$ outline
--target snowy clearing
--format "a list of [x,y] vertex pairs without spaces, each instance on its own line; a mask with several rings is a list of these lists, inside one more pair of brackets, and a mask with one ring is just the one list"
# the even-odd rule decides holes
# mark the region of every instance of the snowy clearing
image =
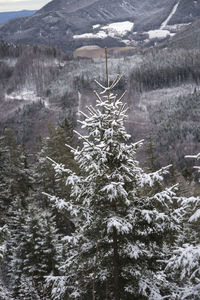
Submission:
[[90,38],[88,39],[96,38],[103,39],[107,37],[107,34],[103,31],[99,31],[99,32],[95,34],[91,33],[87,33],[79,35],[74,35],[73,38],[76,39],[85,39]]
[[109,24],[105,26],[100,26],[99,24],[95,25],[93,25],[93,29],[95,29],[99,28],[100,30],[96,33],[86,33],[79,35],[74,35],[73,38],[75,39],[94,38],[98,38],[103,39],[109,36],[110,37],[121,37],[125,36],[128,32],[131,32],[134,26],[134,23],[127,21],[123,21],[125,22],[118,22]]
[[14,92],[8,95],[8,94],[5,95],[5,99],[8,100],[15,100],[24,101],[35,102],[41,100],[41,97],[38,97],[35,92],[35,91],[28,90],[26,89],[22,89],[24,90]]
[[106,30],[109,36],[114,37],[117,35],[122,36],[126,35],[129,32],[131,32],[134,26],[134,23],[127,21],[123,22],[120,22],[112,23],[108,25],[101,27],[101,29]]
[[149,37],[149,39],[162,38],[160,39],[165,38],[168,36],[174,35],[170,33],[171,32],[167,30],[163,30],[157,29],[159,30],[152,30],[148,31]]

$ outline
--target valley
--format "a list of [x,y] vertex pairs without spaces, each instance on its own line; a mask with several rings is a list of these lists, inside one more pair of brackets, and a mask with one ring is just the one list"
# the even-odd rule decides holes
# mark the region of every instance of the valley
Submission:
[[[131,134],[134,141],[143,137],[146,141],[151,137],[155,144],[159,162],[165,164],[174,160],[179,168],[183,169],[186,163],[184,159],[185,153],[195,153],[199,151],[198,109],[196,107],[196,100],[199,94],[200,67],[199,69],[200,50],[154,49],[147,51],[141,51],[128,47],[124,48],[109,48],[109,68],[111,79],[117,74],[122,74],[122,79],[118,93],[128,90],[124,101],[129,105],[127,128]],[[2,133],[6,127],[14,129],[19,143],[24,142],[30,151],[34,151],[36,137],[45,137],[48,133],[48,123],[55,125],[66,119],[73,123],[76,128],[78,125],[77,120],[81,117],[79,111],[85,112],[88,106],[93,105],[95,100],[93,92],[96,88],[94,79],[101,81],[105,77],[104,54],[104,49],[93,47],[85,47],[74,51],[74,58],[68,57],[63,53],[49,48],[24,46],[17,48],[7,45],[10,52],[9,56],[2,57],[0,66],[4,75],[1,82],[0,107],[0,114]],[[189,109],[194,106],[194,110]]]
[[13,19],[0,25],[0,300],[176,300],[198,300],[200,293],[200,237],[199,233],[200,209],[199,161],[200,153],[200,0],[109,0],[53,0],[32,15]]

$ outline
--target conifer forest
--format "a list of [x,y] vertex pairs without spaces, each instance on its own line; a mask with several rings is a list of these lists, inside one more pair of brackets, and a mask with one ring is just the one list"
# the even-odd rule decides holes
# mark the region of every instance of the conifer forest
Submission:
[[[200,220],[199,171],[198,162],[200,154],[185,152],[181,159],[189,162],[189,167],[181,169],[182,163],[171,161],[164,165],[157,159],[156,140],[151,138],[146,141],[141,138],[136,140],[129,133],[126,126],[129,118],[125,87],[129,86],[120,75],[110,76],[109,72],[107,50],[103,78],[95,79],[96,88],[93,94],[96,99],[94,105],[88,105],[84,111],[79,111],[78,125],[75,129],[72,121],[65,117],[56,127],[48,122],[48,137],[44,138],[39,136],[35,139],[35,153],[28,152],[25,144],[20,142],[14,130],[8,127],[4,128],[0,140],[0,300],[66,300],[70,299],[89,300],[200,300]],[[159,56],[148,65],[144,60],[141,67],[131,74],[132,82],[137,83],[137,89],[141,90],[153,85],[170,85],[170,80],[187,81],[189,75],[177,68],[173,78],[167,76],[168,67],[165,68],[165,75],[161,79],[163,72],[153,73],[156,69],[154,65]],[[160,140],[160,152],[164,146],[162,140],[164,127],[173,130],[170,118],[160,112],[156,119],[154,111],[154,123],[162,123],[155,137]],[[198,107],[198,90],[190,95]],[[188,100],[181,95],[177,101],[182,100],[183,105],[188,105]]]

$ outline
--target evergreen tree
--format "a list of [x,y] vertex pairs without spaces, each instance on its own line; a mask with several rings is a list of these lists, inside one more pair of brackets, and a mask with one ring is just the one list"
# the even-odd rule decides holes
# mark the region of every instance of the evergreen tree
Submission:
[[0,300],[11,300],[11,296],[5,285],[3,278],[2,269],[1,261],[5,252],[6,248],[6,244],[5,240],[8,235],[9,234],[8,229],[6,225],[2,226],[4,227],[0,227]]
[[73,141],[73,136],[72,127],[69,122],[65,118],[65,121],[61,124],[55,128],[49,123],[49,137],[43,140],[41,143],[40,151],[38,152],[37,157],[35,168],[35,199],[41,207],[45,207],[51,210],[56,217],[56,222],[59,229],[61,233],[70,233],[72,230],[72,225],[67,215],[55,207],[54,203],[49,203],[43,194],[44,190],[46,193],[55,194],[61,197],[69,197],[70,193],[70,189],[66,186],[66,182],[67,176],[63,173],[57,174],[52,166],[51,158],[55,158],[57,162],[61,163],[69,168],[73,170],[77,170],[76,164],[74,160],[73,155],[70,151],[66,146],[66,144],[72,145]]
[[[12,223],[12,219],[15,213],[15,203],[17,199],[21,199],[21,204],[25,207],[25,200],[29,190],[31,182],[31,178],[27,164],[26,159],[25,149],[17,145],[13,130],[6,129],[4,135],[0,140],[0,227],[6,223],[9,229],[10,236],[6,241],[7,247],[7,251],[5,251],[4,257],[0,266],[0,275],[2,295],[5,294],[5,297],[2,296],[2,299],[8,299],[10,294],[8,287],[7,277],[9,269],[9,261],[8,252],[11,251],[10,246],[10,240],[15,239],[12,229],[13,227]],[[16,249],[15,247],[12,248],[13,254]]]
[[50,161],[47,160],[47,158],[53,158],[59,163],[65,164],[68,168],[73,169],[76,167],[74,162],[72,153],[68,150],[65,144],[69,144],[72,145],[72,141],[73,137],[72,132],[72,127],[66,119],[63,124],[59,125],[55,129],[50,123],[48,127],[49,129],[49,137],[41,141],[40,149],[37,155],[36,166],[36,172],[37,176],[36,185],[41,187],[40,193],[41,195],[41,191],[45,191],[48,193],[55,193],[61,197],[67,194],[67,188],[65,183],[66,179],[64,175],[60,176],[57,175]]
[[13,237],[10,242],[10,263],[9,261],[10,269],[10,288],[15,299],[24,299],[31,300],[49,299],[49,292],[45,285],[45,276],[52,274],[56,275],[57,266],[60,255],[59,243],[59,236],[54,219],[49,212],[36,208],[32,202],[26,210],[21,210],[21,205],[16,205],[15,215],[12,219],[12,235]]
[[[199,230],[200,220],[200,197],[191,197],[187,198],[183,198],[182,205],[185,209],[185,215],[184,222],[182,228],[182,232],[179,237],[179,238],[166,267],[166,273],[169,279],[172,283],[172,291],[174,295],[175,299],[182,300],[182,299],[193,300],[198,300],[200,293],[200,234]],[[186,156],[189,158],[194,158],[198,160],[200,159],[200,155],[199,154],[195,156]],[[196,169],[200,170],[199,165]]]
[[58,173],[63,171],[68,175],[67,184],[71,186],[71,200],[67,201],[54,196],[49,196],[58,206],[69,211],[75,226],[75,232],[65,237],[66,245],[66,258],[60,267],[60,277],[48,277],[48,282],[53,281],[52,295],[53,299],[113,299],[117,300],[152,299],[161,299],[166,293],[167,285],[163,271],[163,265],[157,262],[167,256],[179,227],[180,208],[174,209],[173,202],[177,201],[175,192],[176,186],[165,189],[162,185],[164,175],[168,173],[169,166],[148,174],[140,167],[136,157],[137,149],[141,146],[142,142],[127,144],[130,136],[126,131],[124,125],[127,110],[121,101],[123,97],[118,98],[111,92],[120,80],[119,76],[110,84],[107,71],[107,87],[97,82],[102,89],[101,94],[96,93],[97,99],[96,108],[88,107],[89,115],[82,113],[86,120],[80,121],[83,129],[87,131],[87,137],[77,133],[83,142],[82,150],[70,148],[80,169],[80,174],[75,173],[54,162],[54,166]]
[[5,249],[4,241],[5,237],[8,233],[8,230],[6,225],[2,226],[4,227],[0,227],[0,261],[3,257],[3,256]]
[[12,292],[13,296],[17,299],[19,289],[20,289],[21,282],[21,278],[23,274],[23,270],[24,254],[21,246],[22,244],[23,238],[26,233],[24,231],[24,227],[26,216],[26,210],[23,206],[22,208],[21,199],[17,197],[16,198],[13,202],[12,207],[12,213],[10,216],[9,224],[10,232],[10,238],[8,242],[8,249],[7,253],[6,258],[8,265],[8,271],[9,283],[10,283],[9,287]]
[[4,136],[0,140],[0,196],[0,212],[2,215],[0,222],[0,225],[2,225],[1,223],[12,214],[12,203],[16,197],[21,197],[23,205],[25,205],[24,201],[28,194],[29,190],[31,186],[31,174],[27,164],[25,149],[17,145],[13,130],[7,129]]

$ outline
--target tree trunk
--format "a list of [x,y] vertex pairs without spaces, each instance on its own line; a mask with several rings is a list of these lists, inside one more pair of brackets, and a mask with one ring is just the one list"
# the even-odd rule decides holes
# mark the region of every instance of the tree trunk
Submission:
[[113,261],[114,268],[113,272],[114,278],[114,294],[115,300],[120,300],[119,280],[119,258],[118,247],[117,236],[117,232],[116,228],[113,228],[113,248],[114,252]]

